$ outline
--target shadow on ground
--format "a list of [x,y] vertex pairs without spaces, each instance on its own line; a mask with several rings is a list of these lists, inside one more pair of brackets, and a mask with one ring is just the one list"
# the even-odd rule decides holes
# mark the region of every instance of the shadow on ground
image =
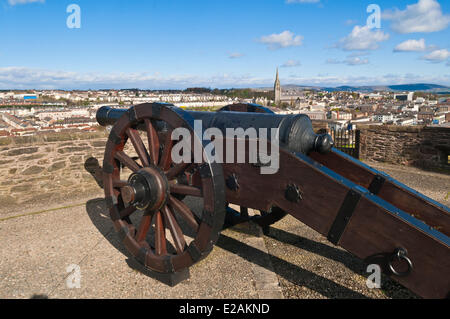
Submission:
[[[298,286],[304,286],[319,293],[324,296],[330,298],[352,298],[359,299],[368,297],[358,292],[354,291],[339,284],[277,257],[272,255],[269,255],[276,269],[277,275],[285,279]],[[315,254],[328,258],[341,263],[354,272],[363,276],[367,275],[365,272],[366,267],[365,263],[355,257],[348,252],[278,229],[271,228],[269,236],[274,239],[281,242],[292,245]],[[128,253],[120,241],[113,228],[104,199],[99,198],[91,200],[86,203],[86,210],[93,224],[103,236],[107,239],[109,243],[127,257],[126,261],[129,267],[153,278],[158,277],[139,263]],[[217,243],[217,246],[232,253],[240,256],[250,262],[263,267],[267,267],[263,261],[266,253],[228,236],[221,234]],[[395,298],[400,296],[396,293],[391,294],[388,289],[386,295]],[[387,285],[398,285],[392,282]]]
[[[368,263],[356,257],[347,251],[333,247],[323,243],[316,241],[294,234],[285,231],[281,229],[271,227],[268,235],[267,236],[277,241],[297,247],[302,250],[333,260],[342,264],[353,272],[367,278],[368,274],[366,271]],[[382,283],[383,291],[387,297],[397,299],[408,298],[419,298],[419,297],[406,288],[391,279],[387,276],[383,274],[382,277]],[[273,264],[277,264],[277,260],[273,260]],[[271,256],[271,258],[277,258],[272,256]]]
[[138,262],[135,259],[125,248],[123,244],[120,241],[113,227],[112,222],[109,216],[105,201],[103,198],[96,198],[98,199],[89,200],[86,204],[86,210],[90,219],[94,225],[98,230],[108,241],[111,245],[119,251],[126,257],[127,257],[126,262],[129,267],[149,277],[156,279],[158,275],[156,275]]
[[[313,273],[293,264],[272,255],[269,255],[272,261],[278,263],[276,274],[297,285],[304,286],[321,294],[329,298],[349,298],[358,299],[367,298],[367,297],[330,280]],[[260,266],[265,267],[266,264],[259,262],[264,259],[265,252],[262,251],[245,244],[235,239],[222,234],[217,242],[217,246],[228,251],[238,255],[247,260]]]

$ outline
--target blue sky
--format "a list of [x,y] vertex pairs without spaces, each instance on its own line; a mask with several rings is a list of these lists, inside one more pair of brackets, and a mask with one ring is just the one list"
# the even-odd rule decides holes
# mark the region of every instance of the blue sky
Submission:
[[[280,67],[280,75],[282,84],[320,85],[326,86],[392,84],[424,82],[450,85],[450,1],[438,0],[356,0],[226,0],[149,0],[110,1],[96,0],[0,0],[0,89],[19,88],[54,88],[73,89],[124,88],[135,87],[152,89],[165,88],[183,88],[195,86],[218,87],[256,87],[272,85],[276,67]],[[381,8],[381,28],[368,28],[367,23],[367,6],[374,3]],[[81,28],[68,28],[66,22],[70,14],[65,11],[70,4],[77,4],[80,8]]]

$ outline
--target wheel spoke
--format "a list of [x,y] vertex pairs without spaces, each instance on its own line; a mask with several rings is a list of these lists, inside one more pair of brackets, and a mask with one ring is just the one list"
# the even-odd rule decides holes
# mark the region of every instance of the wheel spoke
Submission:
[[163,209],[164,220],[171,233],[174,240],[175,247],[178,253],[181,254],[184,250],[186,246],[186,244],[183,233],[175,218],[172,213],[168,207],[169,206],[165,206]]
[[145,240],[147,234],[151,224],[152,216],[153,215],[144,215],[142,218],[139,228],[136,235],[136,241],[139,243]]
[[161,158],[160,160],[159,167],[165,171],[169,169],[171,162],[171,154],[173,143],[173,141],[171,137],[172,133],[172,130],[169,130],[166,136],[163,153]]
[[170,168],[166,175],[167,179],[170,180],[174,178],[184,171],[185,169],[191,165],[191,163],[179,163],[181,164],[176,164],[174,167]]
[[113,180],[113,187],[116,188],[121,188],[125,186],[127,186],[127,181],[121,180]]
[[202,197],[202,190],[199,188],[192,186],[185,185],[179,184],[173,184],[175,185],[170,185],[170,192],[172,193],[197,197]]
[[248,209],[249,208],[243,207],[241,205],[240,209],[241,217],[245,219],[248,219],[249,218]]
[[118,151],[115,155],[115,158],[121,162],[124,165],[134,172],[137,172],[141,167],[140,165],[135,162],[135,161],[122,151]]
[[147,151],[137,130],[130,128],[128,128],[126,132],[132,143],[136,152],[138,155],[140,160],[144,167],[148,167],[149,165],[149,156]]
[[120,216],[122,220],[123,219],[129,216],[134,213],[137,209],[135,206],[130,206],[126,208],[120,212]]
[[178,212],[191,228],[195,231],[197,231],[199,226],[194,216],[194,215],[187,205],[172,196],[169,196],[169,204],[172,209],[177,212]]
[[157,211],[155,217],[155,248],[156,254],[160,256],[165,255],[167,254],[166,241],[164,224],[161,212]]
[[145,119],[145,125],[147,133],[149,146],[150,155],[152,163],[152,164],[157,165],[159,161],[159,149],[160,145],[158,135],[155,128],[150,119]]

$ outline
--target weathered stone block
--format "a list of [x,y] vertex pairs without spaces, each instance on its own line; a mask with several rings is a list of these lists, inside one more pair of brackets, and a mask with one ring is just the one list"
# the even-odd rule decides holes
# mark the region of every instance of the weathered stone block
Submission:
[[106,145],[106,141],[92,141],[91,144],[93,147],[98,148],[104,148]]
[[33,154],[35,155],[25,156],[20,158],[20,161],[29,161],[43,158],[43,157],[47,155],[45,154]]
[[40,188],[47,190],[52,190],[59,189],[62,187],[56,183],[52,182],[51,183],[49,182],[45,182],[47,183],[42,183],[40,186]]
[[54,172],[62,169],[66,167],[66,163],[63,161],[61,162],[57,162],[53,164],[48,168],[48,172]]
[[25,148],[15,149],[11,150],[6,153],[7,156],[16,156],[26,154],[32,154],[38,152],[39,148],[37,147],[27,147],[29,148]]
[[11,192],[14,193],[26,192],[32,189],[33,185],[31,184],[27,184],[25,185],[21,185],[15,186],[11,188]]
[[32,166],[26,169],[21,173],[24,175],[32,175],[41,173],[46,168],[39,166]]
[[78,147],[67,147],[58,149],[58,153],[62,154],[66,154],[70,153],[86,151],[91,149],[90,147],[84,146],[80,147],[76,146]]
[[63,147],[68,146],[73,146],[74,144],[74,142],[66,142],[68,143],[63,143],[59,146]]
[[81,163],[82,161],[82,156],[80,155],[74,155],[76,156],[71,156],[69,159],[71,163]]

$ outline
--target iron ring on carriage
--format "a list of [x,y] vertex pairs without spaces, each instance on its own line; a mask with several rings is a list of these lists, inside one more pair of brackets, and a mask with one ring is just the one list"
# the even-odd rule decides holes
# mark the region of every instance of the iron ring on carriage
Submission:
[[[409,257],[407,255],[407,251],[403,248],[397,248],[390,258],[388,263],[390,271],[395,275],[400,277],[404,277],[410,274],[413,268],[413,264]],[[396,260],[402,261],[406,262],[408,266],[408,270],[407,270],[403,272],[398,272],[394,267],[392,263]]]

